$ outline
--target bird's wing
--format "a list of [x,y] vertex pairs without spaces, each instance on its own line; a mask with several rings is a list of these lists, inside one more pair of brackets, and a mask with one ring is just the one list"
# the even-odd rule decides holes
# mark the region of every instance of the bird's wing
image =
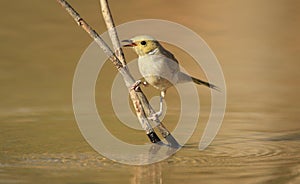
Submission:
[[179,64],[178,60],[175,57],[171,52],[165,49],[161,46],[160,51],[160,55],[164,57],[165,58],[167,58],[163,60],[166,62],[166,65],[173,74],[175,75],[180,71]]
[[171,52],[167,50],[162,47],[161,48],[160,52],[165,56],[171,60],[172,60],[178,64],[178,61],[175,57]]

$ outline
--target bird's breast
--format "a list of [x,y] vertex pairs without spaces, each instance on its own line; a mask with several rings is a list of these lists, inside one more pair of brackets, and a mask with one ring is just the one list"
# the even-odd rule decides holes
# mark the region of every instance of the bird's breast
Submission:
[[158,89],[163,90],[171,86],[177,82],[177,77],[176,77],[179,70],[176,62],[171,61],[170,62],[168,58],[158,55],[149,55],[151,56],[146,55],[148,56],[143,56],[138,58],[138,64],[140,72],[147,82],[151,85]]

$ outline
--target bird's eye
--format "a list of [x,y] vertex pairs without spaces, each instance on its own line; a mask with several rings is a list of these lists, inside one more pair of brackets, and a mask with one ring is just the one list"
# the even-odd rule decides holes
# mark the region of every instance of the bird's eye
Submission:
[[146,41],[141,41],[141,45],[146,45]]

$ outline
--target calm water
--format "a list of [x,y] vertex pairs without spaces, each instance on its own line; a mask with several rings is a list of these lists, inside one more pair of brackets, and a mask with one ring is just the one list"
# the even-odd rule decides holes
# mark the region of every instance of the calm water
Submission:
[[[54,0],[40,1],[36,0],[12,2],[7,0],[2,0],[0,14],[3,19],[0,34],[1,61],[0,66],[1,97],[0,114],[0,183],[111,183],[267,183],[300,183],[300,101],[298,97],[300,90],[299,84],[300,80],[299,66],[300,52],[300,23],[300,2],[291,0],[267,0],[187,1],[174,1],[170,4],[157,1],[111,1],[112,10],[117,24],[138,19],[153,18],[171,20],[187,26],[204,38],[218,57],[226,79],[228,93],[227,110],[221,130],[212,144],[204,151],[198,151],[198,143],[209,114],[209,92],[198,87],[203,109],[197,129],[187,145],[173,156],[162,162],[146,166],[129,166],[116,163],[101,156],[86,143],[79,131],[72,110],[72,81],[77,62],[91,40],[72,20]],[[108,88],[115,73],[112,65],[108,62],[104,69],[108,79],[97,82],[97,104],[99,112],[103,114],[108,122],[114,122],[115,118],[108,100],[109,94]],[[99,13],[97,1],[69,1],[100,34],[106,30]],[[148,142],[144,133],[137,131],[132,135],[120,130],[125,128],[112,124],[110,128],[119,137],[129,142],[141,143]],[[194,69],[192,63],[182,61],[187,56],[178,53],[177,58],[194,75],[204,77],[200,69]],[[177,118],[176,113],[179,109],[173,108],[165,118],[166,122]],[[145,90],[149,95],[157,91]],[[166,102],[174,103],[170,96]],[[128,57],[135,57],[131,52]],[[172,129],[174,125],[166,124]]]

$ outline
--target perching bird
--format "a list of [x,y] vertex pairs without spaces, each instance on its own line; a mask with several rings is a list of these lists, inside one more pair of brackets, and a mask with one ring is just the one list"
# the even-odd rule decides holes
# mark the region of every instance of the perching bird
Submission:
[[168,88],[179,83],[189,82],[193,82],[200,85],[204,85],[213,89],[218,90],[218,87],[214,85],[196,78],[190,76],[180,71],[179,65],[177,60],[172,53],[167,50],[156,40],[152,37],[147,35],[140,35],[127,40],[122,41],[128,43],[123,47],[132,47],[138,56],[138,65],[140,72],[146,81],[155,88],[161,91],[161,96],[160,111],[156,115],[160,116],[162,113],[162,99],[165,97],[166,91]]

